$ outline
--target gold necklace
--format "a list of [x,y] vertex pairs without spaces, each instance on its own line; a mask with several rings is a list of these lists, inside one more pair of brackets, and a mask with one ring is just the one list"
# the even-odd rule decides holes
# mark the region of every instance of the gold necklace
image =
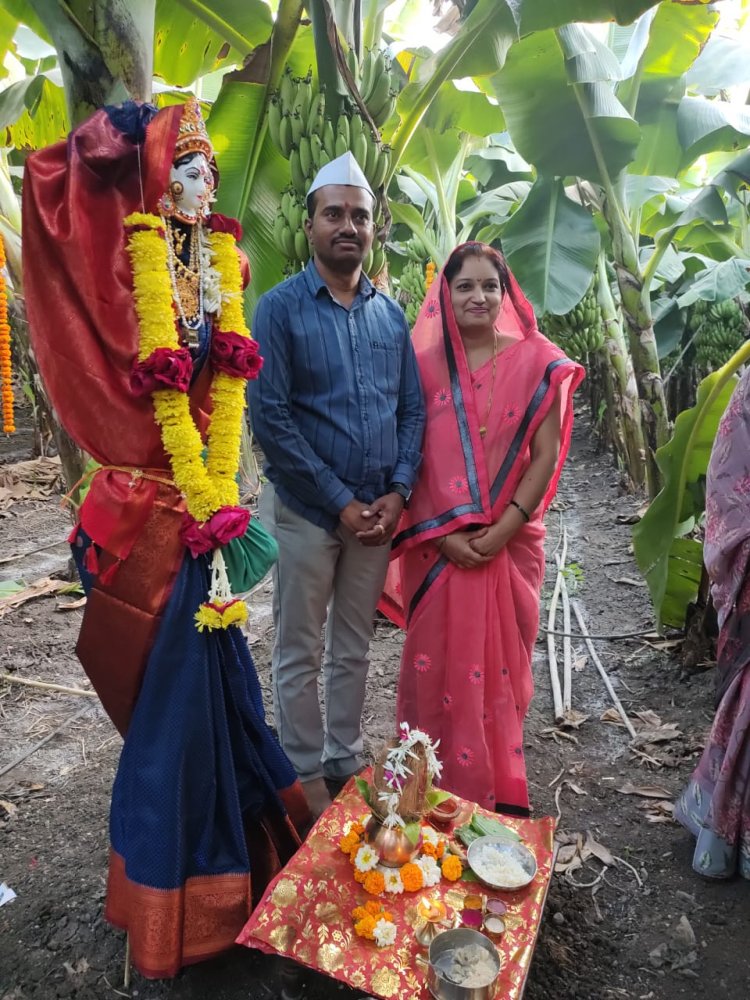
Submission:
[[171,219],[167,218],[164,225],[168,236],[168,260],[174,298],[185,334],[183,338],[188,346],[197,346],[197,331],[203,320],[202,285],[202,272],[198,224],[191,226],[187,265],[180,257],[185,244],[185,234],[180,232],[173,224]]
[[496,376],[496,370],[498,351],[498,342],[497,335],[493,332],[493,344],[492,365],[491,382],[485,414],[484,423],[479,429],[480,436],[485,437],[487,430],[487,424],[491,410],[494,392]]

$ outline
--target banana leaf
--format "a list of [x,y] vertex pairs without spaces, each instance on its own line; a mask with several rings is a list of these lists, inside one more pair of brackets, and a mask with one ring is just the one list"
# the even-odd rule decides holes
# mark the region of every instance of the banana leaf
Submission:
[[577,176],[596,181],[600,180],[602,162],[612,177],[632,160],[640,140],[640,129],[614,94],[612,82],[606,82],[608,71],[617,63],[613,56],[605,61],[601,54],[601,47],[585,28],[577,27],[573,29],[539,31],[523,39],[511,48],[503,68],[491,78],[492,87],[506,119],[508,131],[519,153],[545,176]]
[[533,186],[526,199],[506,224],[503,234],[503,248],[511,268],[538,313],[564,314],[577,305],[589,287],[600,249],[601,238],[590,213],[566,197],[561,181],[548,181],[541,179]]
[[704,486],[711,451],[719,423],[737,381],[736,372],[750,357],[750,343],[743,346],[725,366],[710,375],[699,384],[695,407],[678,414],[671,440],[656,452],[656,458],[663,477],[664,486],[633,531],[633,542],[636,561],[647,583],[659,625],[683,628],[689,604],[697,598],[702,562],[701,543],[690,535],[704,511]]

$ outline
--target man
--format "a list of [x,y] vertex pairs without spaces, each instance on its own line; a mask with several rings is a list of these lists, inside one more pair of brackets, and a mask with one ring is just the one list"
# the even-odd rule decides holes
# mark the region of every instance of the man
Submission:
[[[313,814],[319,815],[330,802],[330,793],[362,767],[361,717],[374,615],[386,574],[391,537],[417,474],[424,421],[424,404],[407,323],[398,304],[375,289],[361,269],[374,237],[374,194],[352,155],[348,152],[321,169],[308,192],[307,235],[314,255],[305,270],[268,292],[258,303],[252,329],[265,362],[259,379],[249,386],[253,431],[266,456],[267,485],[261,499],[261,518],[278,541],[280,556],[274,571],[274,618],[276,630],[272,670],[276,724],[280,740],[300,776]],[[325,722],[321,719],[318,692],[324,622],[326,626],[323,671]]]

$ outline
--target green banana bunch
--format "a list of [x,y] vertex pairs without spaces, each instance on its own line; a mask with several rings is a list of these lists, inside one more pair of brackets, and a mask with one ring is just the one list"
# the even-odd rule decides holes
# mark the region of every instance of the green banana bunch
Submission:
[[605,341],[603,324],[596,291],[597,282],[596,277],[586,294],[574,309],[564,315],[545,314],[540,323],[543,332],[575,361],[585,361],[588,356],[602,349]]
[[371,278],[375,278],[383,269],[386,263],[385,247],[376,236],[372,247],[363,265],[366,274]]
[[401,273],[397,299],[404,309],[409,328],[413,327],[426,294],[423,266],[415,260],[409,260],[404,266]]
[[388,121],[395,111],[398,89],[396,79],[391,70],[391,61],[384,51],[371,49],[365,52],[359,74],[358,88],[369,113],[378,129]]
[[310,257],[310,248],[304,228],[306,213],[304,202],[293,189],[287,188],[281,195],[280,211],[275,218],[273,228],[275,241],[284,254],[291,262],[304,265]]
[[742,309],[735,299],[728,299],[720,302],[710,303],[703,300],[696,301],[689,309],[687,323],[687,330],[694,335],[695,362],[699,369],[708,373],[724,365],[742,345],[748,336],[748,322]]

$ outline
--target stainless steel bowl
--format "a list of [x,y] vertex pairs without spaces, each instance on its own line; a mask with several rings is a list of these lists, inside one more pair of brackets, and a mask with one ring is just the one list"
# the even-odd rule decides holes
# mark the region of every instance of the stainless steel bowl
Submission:
[[[495,997],[497,980],[500,972],[501,964],[499,953],[493,943],[482,933],[466,928],[458,928],[443,932],[435,937],[430,945],[428,955],[427,985],[432,995],[438,1000],[491,1000]],[[495,974],[491,982],[483,986],[467,987],[452,982],[441,973],[441,959],[447,960],[449,954],[457,949],[467,945],[478,945],[490,955],[495,965]]]
[[[475,839],[469,847],[467,857],[470,868],[483,883],[489,887],[511,891],[523,888],[531,883],[537,874],[537,865],[535,857],[530,850],[520,843],[507,841],[501,838],[486,836]],[[487,848],[512,858],[522,867],[527,877],[523,882],[512,885],[492,881],[482,869],[476,858]]]

